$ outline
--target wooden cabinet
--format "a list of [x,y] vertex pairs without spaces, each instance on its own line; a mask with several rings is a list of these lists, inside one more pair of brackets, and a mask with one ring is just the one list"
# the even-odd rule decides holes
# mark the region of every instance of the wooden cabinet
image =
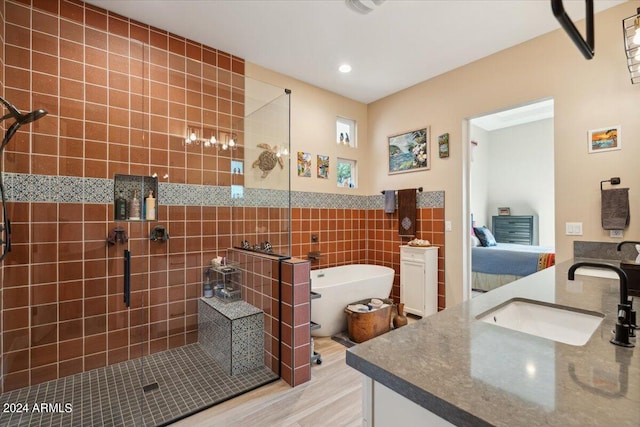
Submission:
[[437,284],[437,268],[438,248],[434,246],[428,247],[414,247],[405,245],[400,247],[400,301],[405,304],[405,311],[409,313],[423,317],[433,314],[437,312],[438,291]]
[[527,216],[492,216],[492,232],[497,242],[502,243],[511,243],[527,245],[538,245],[537,217],[532,215]]

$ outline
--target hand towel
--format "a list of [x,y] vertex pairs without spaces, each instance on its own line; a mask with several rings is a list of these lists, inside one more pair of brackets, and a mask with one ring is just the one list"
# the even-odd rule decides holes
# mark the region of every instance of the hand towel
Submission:
[[384,193],[384,212],[387,213],[393,214],[395,212],[396,206],[395,190],[385,190]]
[[601,191],[601,217],[603,230],[623,230],[628,226],[630,218],[628,188],[622,188],[618,189],[609,189]]
[[402,237],[414,237],[416,232],[416,207],[417,197],[416,188],[399,190],[398,191],[398,200],[399,222],[399,235]]

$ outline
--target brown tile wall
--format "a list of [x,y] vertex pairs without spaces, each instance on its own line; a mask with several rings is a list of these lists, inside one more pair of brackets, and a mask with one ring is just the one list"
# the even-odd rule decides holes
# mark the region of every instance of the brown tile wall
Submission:
[[[230,185],[230,158],[200,145],[183,146],[187,126],[227,131],[244,116],[244,60],[77,1],[53,0],[30,2],[3,1],[6,33],[10,36],[3,40],[3,96],[24,111],[45,107],[50,114],[17,133],[5,153],[4,172],[112,179],[115,174],[168,175],[171,183]],[[3,263],[2,370],[5,391],[194,342],[197,338],[197,299],[201,293],[202,264],[231,245],[232,220],[230,207],[158,206],[158,221],[167,227],[172,238],[166,244],[147,240],[154,223],[117,223],[127,228],[129,243],[108,247],[104,241],[113,225],[113,206],[102,204],[13,202],[7,204],[13,227],[14,246],[10,257]],[[126,311],[122,299],[123,251],[127,246],[132,252],[132,308]],[[233,154],[242,158],[242,149]]]
[[281,355],[281,378],[294,387],[310,380],[311,376],[311,370],[310,359],[311,355],[310,332],[310,262],[297,259],[293,259],[282,263],[282,332]]
[[254,254],[239,250],[228,249],[227,254],[228,260],[237,263],[243,271],[242,286],[242,299],[264,311],[264,334],[265,364],[275,373],[279,373],[280,350],[279,352],[280,330],[279,323],[280,315],[279,292],[279,262],[271,257]]
[[[370,263],[394,268],[396,273],[392,290],[392,298],[399,303],[400,291],[399,285],[400,259],[400,247],[411,239],[398,237],[398,213],[386,214],[380,209],[293,208],[291,216],[292,240],[292,256],[305,259],[310,251],[321,251],[321,260],[311,262],[312,269],[359,263]],[[417,238],[429,240],[432,244],[439,247],[438,266],[438,310],[445,309],[444,248],[444,208],[418,208]],[[312,242],[312,235],[318,236],[318,242]]]

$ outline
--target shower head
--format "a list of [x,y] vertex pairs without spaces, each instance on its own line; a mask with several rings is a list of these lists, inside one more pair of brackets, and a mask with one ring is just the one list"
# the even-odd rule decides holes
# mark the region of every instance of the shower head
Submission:
[[9,112],[0,118],[0,122],[1,122],[9,118],[14,118],[15,122],[10,125],[7,129],[3,140],[0,146],[0,153],[20,127],[24,124],[28,124],[37,120],[49,113],[43,109],[39,109],[23,115],[17,108],[5,100],[4,98],[0,97],[0,101]]
[[48,112],[47,111],[43,109],[39,109],[23,115],[18,119],[17,119],[20,124],[22,125],[30,123],[35,121],[48,114]]
[[21,125],[30,123],[37,120],[42,117],[48,113],[46,110],[42,109],[36,110],[26,114],[22,114],[17,108],[4,99],[5,98],[0,97],[0,101],[5,107],[9,112],[0,118],[0,122],[6,120],[4,119],[13,118]]

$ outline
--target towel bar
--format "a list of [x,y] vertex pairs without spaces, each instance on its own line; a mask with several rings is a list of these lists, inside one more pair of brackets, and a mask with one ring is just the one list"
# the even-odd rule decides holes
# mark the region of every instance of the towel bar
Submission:
[[608,180],[604,180],[600,182],[600,186],[601,192],[603,189],[603,183],[608,182],[612,185],[617,185],[621,183],[621,181],[620,177],[613,177]]
[[[422,192],[423,191],[423,187],[419,187],[417,190],[418,192]],[[384,190],[382,190],[381,193],[382,194],[384,195],[386,191]]]

